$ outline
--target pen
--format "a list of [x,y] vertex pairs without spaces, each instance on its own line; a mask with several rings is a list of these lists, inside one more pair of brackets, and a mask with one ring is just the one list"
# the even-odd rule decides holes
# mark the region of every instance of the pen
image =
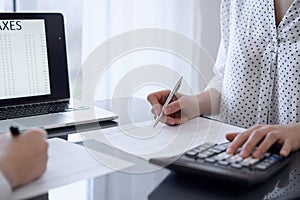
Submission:
[[169,104],[173,97],[176,93],[180,87],[182,82],[183,77],[181,76],[177,82],[175,86],[171,92],[169,94],[166,101],[165,102],[158,117],[156,119],[154,123],[153,128],[156,127],[156,126],[162,117],[163,115],[163,111],[168,104]]
[[20,133],[19,128],[17,127],[11,126],[10,129],[10,131],[13,137],[15,137],[19,135]]

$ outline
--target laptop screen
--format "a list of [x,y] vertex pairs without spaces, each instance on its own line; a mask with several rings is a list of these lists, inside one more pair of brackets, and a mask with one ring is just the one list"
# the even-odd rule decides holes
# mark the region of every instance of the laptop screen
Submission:
[[7,99],[38,96],[51,94],[49,70],[47,50],[47,44],[45,28],[45,19],[32,19],[28,20],[16,19],[14,20],[0,20],[0,69],[2,73],[1,77],[2,87],[0,87],[0,99]]
[[64,19],[62,14],[58,13],[0,13],[0,91],[0,107],[20,105],[31,103],[36,103],[70,99],[68,72]]

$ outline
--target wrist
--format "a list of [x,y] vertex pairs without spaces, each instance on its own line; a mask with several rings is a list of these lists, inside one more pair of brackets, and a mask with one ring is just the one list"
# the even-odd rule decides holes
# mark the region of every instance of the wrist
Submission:
[[202,92],[197,95],[198,104],[200,112],[200,115],[205,115],[216,114],[219,112],[219,108],[220,104],[221,95],[216,89],[210,88],[212,89],[208,89]]

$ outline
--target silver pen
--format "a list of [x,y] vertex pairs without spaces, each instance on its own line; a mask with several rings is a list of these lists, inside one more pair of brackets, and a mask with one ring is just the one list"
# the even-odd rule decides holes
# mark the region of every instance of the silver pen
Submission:
[[156,119],[154,123],[153,128],[156,127],[156,126],[162,117],[163,115],[163,111],[168,104],[169,104],[173,97],[179,89],[181,85],[183,77],[182,75],[177,82],[175,86],[171,92],[169,94],[167,98],[167,99],[162,107],[161,111],[159,115]]

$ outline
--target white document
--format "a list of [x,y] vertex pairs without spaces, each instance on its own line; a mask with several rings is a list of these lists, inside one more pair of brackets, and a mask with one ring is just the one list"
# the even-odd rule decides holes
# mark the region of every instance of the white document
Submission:
[[47,193],[51,189],[64,185],[85,179],[91,178],[107,174],[112,172],[116,170],[108,167],[102,164],[106,162],[118,163],[120,169],[129,167],[134,164],[100,153],[102,152],[94,152],[93,150],[87,149],[79,145],[71,143],[61,139],[54,138],[48,140],[49,144],[48,154],[49,158],[46,171],[39,179],[24,186],[16,189],[13,192],[13,199],[23,199],[28,198]]
[[125,125],[103,130],[91,131],[80,134],[82,138],[89,140],[92,139],[108,145],[128,153],[147,160],[151,158],[168,157],[182,154],[188,150],[205,142],[221,143],[227,141],[225,137],[226,133],[243,131],[244,129],[230,125],[215,121],[203,118],[196,118],[178,126],[170,126],[160,123],[159,123],[157,127],[153,128],[153,121],[140,122],[138,123]]

